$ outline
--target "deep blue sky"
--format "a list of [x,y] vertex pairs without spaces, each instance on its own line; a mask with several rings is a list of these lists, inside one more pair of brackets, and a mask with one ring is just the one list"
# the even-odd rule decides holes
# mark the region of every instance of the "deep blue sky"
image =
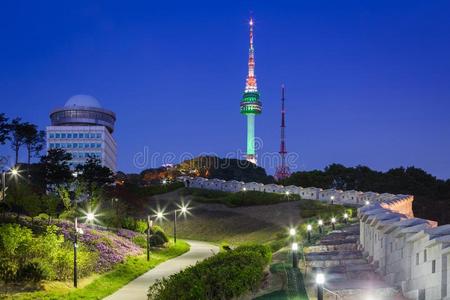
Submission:
[[[264,151],[278,151],[279,137],[279,86],[283,81],[286,85],[288,150],[300,154],[298,169],[322,168],[332,162],[354,165],[361,164],[382,170],[401,165],[416,165],[441,178],[450,178],[450,1],[291,1],[102,1],[3,1],[0,8],[0,92],[1,110],[11,117],[20,116],[43,127],[49,124],[48,114],[51,109],[63,105],[70,96],[81,93],[90,94],[99,99],[103,106],[116,112],[118,117],[115,135],[118,145],[119,169],[130,172],[141,171],[132,165],[134,154],[149,146],[150,153],[216,152],[220,155],[245,148],[245,118],[239,114],[239,102],[244,88],[248,49],[248,15],[252,10],[255,20],[256,73],[263,103],[263,113],[256,121],[256,134],[264,140]],[[1,153],[9,150],[3,145]]]

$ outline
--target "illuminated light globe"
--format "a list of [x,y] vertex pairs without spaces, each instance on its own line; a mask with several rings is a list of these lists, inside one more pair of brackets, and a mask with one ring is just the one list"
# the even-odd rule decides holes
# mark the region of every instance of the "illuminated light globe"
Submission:
[[331,217],[331,222],[334,223],[336,222],[336,218],[334,216],[332,219]]
[[344,213],[344,218],[347,219],[348,219],[349,216],[348,213]]
[[163,217],[163,213],[161,212],[157,212],[157,215],[156,215],[158,219],[164,218]]
[[292,236],[296,235],[296,230],[293,228],[292,227],[289,231],[289,234]]
[[307,226],[307,231],[311,231],[312,230],[312,226],[313,225],[309,224]]
[[88,221],[93,221],[95,219],[95,215],[92,213],[88,213],[87,212],[86,217]]
[[323,220],[318,220],[318,225],[321,226],[323,225]]
[[292,243],[292,251],[297,251],[298,249],[298,243],[294,243],[296,242]]
[[316,274],[316,284],[321,285],[323,285],[325,282],[325,275],[323,273],[320,273]]

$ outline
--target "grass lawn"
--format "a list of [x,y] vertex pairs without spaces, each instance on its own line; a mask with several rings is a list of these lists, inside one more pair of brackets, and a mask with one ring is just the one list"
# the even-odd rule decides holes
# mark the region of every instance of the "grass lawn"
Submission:
[[302,199],[297,195],[289,195],[274,193],[268,193],[256,191],[244,191],[235,193],[220,191],[192,188],[186,189],[186,188],[181,191],[182,196],[191,196],[194,201],[201,203],[220,203],[230,207],[249,206],[264,205],[268,205],[291,201],[296,201]]
[[153,251],[151,255],[151,260],[147,262],[145,254],[137,257],[130,257],[123,263],[119,264],[112,270],[106,273],[81,280],[78,289],[72,288],[69,282],[65,284],[52,282],[44,284],[46,290],[35,292],[0,295],[0,299],[93,299],[101,299],[111,294],[134,279],[163,262],[174,257],[181,255],[189,250],[189,246],[186,242],[179,240],[176,245],[172,245],[166,249]]

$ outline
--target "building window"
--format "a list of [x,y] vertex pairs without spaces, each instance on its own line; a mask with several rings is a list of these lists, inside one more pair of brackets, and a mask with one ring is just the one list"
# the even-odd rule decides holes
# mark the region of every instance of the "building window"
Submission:
[[79,143],[78,146],[79,148],[83,148],[84,143],[83,145],[83,143]]
[[55,145],[53,144],[55,143],[50,143],[49,145],[50,149],[53,149]]
[[392,254],[393,250],[393,244],[391,241],[390,246],[390,251]]
[[72,148],[72,144],[70,143],[68,143],[67,146],[67,148]]
[[99,143],[97,143],[96,146],[97,148],[101,148],[101,144]]
[[67,136],[67,138],[70,138],[68,139],[72,138],[72,134],[70,133],[68,133]]
[[95,146],[95,143],[91,143],[90,146],[91,148],[95,148],[96,144]]
[[97,133],[96,136],[96,138],[101,138],[101,133]]
[[89,144],[87,143],[85,143],[84,146],[84,148],[89,148]]
[[95,134],[93,133],[91,133],[90,136],[90,138],[95,138]]
[[55,136],[55,138],[60,138],[60,134],[58,133],[56,133]]
[[66,138],[66,134],[64,133],[62,133],[61,136],[61,138]]
[[416,252],[416,265],[419,265],[419,257],[420,257],[418,252],[417,254]]
[[433,274],[436,273],[436,260],[432,260],[432,272]]
[[55,148],[60,148],[60,144],[58,143],[56,143],[55,146]]
[[424,253],[424,262],[427,262],[427,251],[425,248]]
[[78,138],[78,134],[77,133],[73,133],[73,138],[76,138],[74,139]]
[[80,139],[83,138],[83,133],[79,133],[79,137]]
[[78,144],[77,143],[73,143],[73,148],[78,148]]
[[54,138],[55,137],[54,133],[50,133],[49,136],[49,138]]

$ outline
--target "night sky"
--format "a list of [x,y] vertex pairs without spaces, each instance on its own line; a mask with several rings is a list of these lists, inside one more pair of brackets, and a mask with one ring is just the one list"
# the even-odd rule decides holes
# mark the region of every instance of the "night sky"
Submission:
[[[256,133],[264,142],[262,152],[277,152],[279,147],[280,99],[280,84],[286,84],[287,128],[287,151],[299,153],[296,170],[320,168],[334,162],[352,166],[360,164],[384,171],[392,167],[415,165],[441,178],[450,178],[450,1],[290,1],[102,1],[2,1],[0,9],[0,109],[10,117],[19,116],[42,127],[49,125],[49,112],[75,94],[89,94],[97,98],[103,106],[116,112],[118,119],[114,135],[118,144],[118,168],[127,172],[139,172],[143,167],[157,167],[162,160],[133,162],[133,157],[148,147],[149,156],[155,153],[174,153],[175,162],[184,153],[214,152],[221,156],[245,149],[246,136],[245,119],[239,112],[239,103],[244,89],[248,54],[248,19],[251,11],[255,20],[255,42],[256,74],[264,111],[256,120]],[[8,146],[1,146],[0,153],[10,152]]]

